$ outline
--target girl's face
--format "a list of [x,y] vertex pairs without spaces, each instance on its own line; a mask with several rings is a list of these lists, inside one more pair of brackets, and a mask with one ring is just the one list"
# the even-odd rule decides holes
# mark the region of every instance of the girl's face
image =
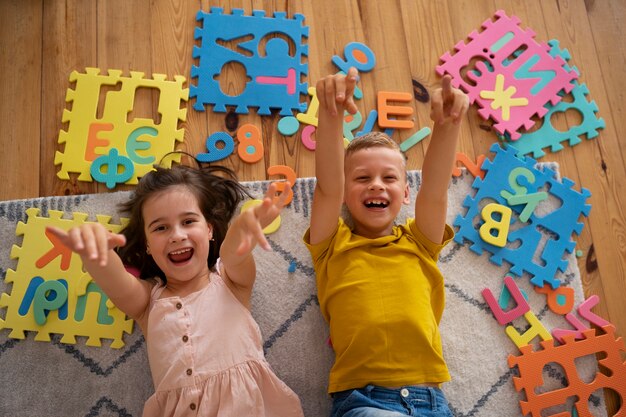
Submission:
[[147,244],[147,250],[167,278],[167,286],[172,289],[183,286],[191,289],[196,284],[199,288],[206,283],[209,273],[207,262],[210,240],[212,236],[212,226],[208,224],[199,207],[196,197],[186,186],[174,186],[152,196],[147,199],[142,208],[142,213],[144,221],[144,228]]
[[405,166],[402,154],[394,149],[382,147],[373,147],[359,150],[348,156],[345,165],[345,181],[344,200],[354,222],[354,233],[364,237],[373,238],[384,236],[391,234],[393,223],[403,204],[409,204],[409,189],[406,180]]

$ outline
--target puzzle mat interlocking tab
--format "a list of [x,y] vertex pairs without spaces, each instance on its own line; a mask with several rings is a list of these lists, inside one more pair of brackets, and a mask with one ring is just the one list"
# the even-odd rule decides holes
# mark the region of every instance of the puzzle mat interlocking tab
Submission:
[[[3,293],[0,297],[0,307],[7,309],[4,319],[0,318],[0,329],[6,328],[11,329],[9,337],[24,340],[26,331],[36,332],[35,341],[50,341],[50,334],[62,334],[61,343],[76,344],[76,336],[87,336],[87,346],[101,346],[101,339],[112,339],[111,347],[118,348],[123,346],[123,333],[132,333],[133,321],[126,318],[125,314],[108,302],[108,298],[97,287],[93,293],[90,285],[91,277],[83,273],[80,257],[70,252],[55,252],[56,247],[46,237],[45,226],[55,226],[66,230],[74,226],[89,222],[87,214],[75,212],[72,219],[63,218],[64,212],[56,210],[48,210],[49,217],[39,216],[41,209],[33,207],[26,210],[27,222],[18,222],[15,234],[22,237],[22,246],[12,245],[10,257],[18,260],[16,269],[7,269],[5,282],[12,283],[11,294]],[[37,324],[33,312],[36,307],[27,305],[23,312],[22,307],[26,300],[33,298],[31,285],[34,280],[50,283],[63,281],[67,292],[64,306],[48,312],[44,325]],[[122,229],[125,221],[118,225],[110,223],[111,216],[98,215],[96,220],[109,230],[116,233]],[[108,323],[102,323],[97,318],[102,312],[109,317]],[[52,301],[52,296],[46,295],[47,303]],[[59,291],[55,290],[55,299],[60,297]],[[79,307],[81,297],[84,297],[82,307]]]
[[[306,102],[301,102],[302,97],[307,95],[307,82],[300,82],[308,73],[308,65],[305,59],[308,55],[308,46],[305,42],[309,33],[309,28],[303,24],[304,16],[296,13],[292,18],[287,18],[285,12],[274,12],[272,17],[267,16],[263,10],[254,10],[251,16],[244,15],[243,9],[233,9],[230,14],[225,14],[223,8],[212,7],[208,13],[201,10],[197,15],[197,20],[202,22],[202,27],[195,28],[195,39],[201,39],[201,45],[193,47],[193,58],[198,58],[198,65],[191,68],[191,77],[196,78],[197,84],[190,87],[190,96],[196,98],[194,110],[203,111],[205,104],[213,105],[214,112],[226,112],[226,106],[236,106],[235,113],[246,114],[250,108],[257,107],[259,115],[269,115],[272,109],[280,109],[280,115],[285,116],[293,115],[293,111],[306,111]],[[232,62],[240,63],[244,68],[249,79],[240,95],[231,95],[221,90],[219,77],[225,65]],[[234,48],[229,48],[224,42],[235,42]],[[290,43],[294,49],[293,56],[290,52]]]
[[[529,129],[534,125],[533,116],[543,117],[548,110],[543,106],[550,101],[553,105],[562,100],[558,93],[562,90],[568,92],[574,87],[570,82],[578,77],[576,71],[566,69],[564,60],[559,56],[550,56],[549,45],[535,41],[535,33],[530,29],[521,29],[519,20],[516,16],[508,17],[504,11],[500,10],[495,13],[495,21],[488,19],[482,23],[483,32],[472,31],[469,35],[469,42],[460,41],[454,46],[455,52],[452,56],[448,51],[439,58],[443,63],[435,68],[440,75],[448,74],[452,75],[452,84],[467,93],[471,103],[475,103],[480,107],[479,114],[486,120],[490,118],[495,121],[494,128],[502,135],[507,134],[513,140],[519,139],[520,134],[518,130],[522,128]],[[463,72],[474,58],[479,58],[474,71],[468,70],[466,74],[467,80],[463,79]],[[494,101],[480,96],[484,91],[495,94]],[[513,104],[515,100],[526,99],[527,105]],[[510,110],[510,117],[505,116]]]
[[[544,149],[549,147],[551,152],[556,152],[563,149],[563,144],[574,146],[581,142],[581,138],[585,136],[589,139],[596,138],[599,134],[598,130],[606,128],[604,118],[599,118],[596,114],[599,110],[595,102],[588,100],[589,91],[586,84],[573,80],[573,87],[570,93],[573,99],[571,102],[563,100],[553,106],[549,103],[545,105],[548,110],[543,119],[543,125],[535,131],[521,134],[520,138],[509,144],[518,150],[518,155],[530,155],[536,159],[545,156]],[[578,111],[582,119],[579,125],[571,126],[565,131],[558,131],[551,123],[551,119],[554,114],[567,111],[571,109]],[[547,43],[551,46],[550,55],[555,56],[560,56],[569,63],[571,56],[568,50],[560,48],[558,40],[552,40]],[[566,63],[565,67],[568,71],[570,66]],[[574,71],[579,72],[576,67],[571,67]],[[503,135],[500,139],[506,139]]]
[[[511,265],[510,272],[517,276],[527,273],[531,275],[531,283],[542,288],[546,282],[553,288],[557,288],[561,283],[556,277],[558,271],[565,271],[568,263],[564,257],[565,253],[573,253],[576,243],[571,236],[581,234],[583,223],[579,222],[580,215],[587,216],[592,207],[586,203],[591,193],[583,187],[580,192],[573,189],[574,182],[566,178],[559,180],[556,173],[549,168],[537,169],[535,160],[529,157],[517,157],[515,149],[511,147],[504,149],[497,143],[492,145],[491,151],[495,153],[493,161],[486,159],[481,167],[486,173],[484,179],[476,177],[472,186],[477,191],[474,196],[468,195],[463,204],[467,209],[466,215],[458,215],[454,223],[458,230],[455,236],[455,241],[462,244],[469,240],[471,244],[470,249],[478,254],[489,252],[491,261],[500,266],[504,260]],[[503,191],[516,195],[515,186],[525,188],[528,195],[539,192],[545,192],[558,203],[556,208],[546,213],[541,209],[541,202],[531,215],[527,222],[520,222],[516,215],[512,217],[506,245],[502,247],[495,246],[483,240],[478,233],[482,222],[481,211],[485,204],[494,202],[504,206],[508,206],[507,200],[501,195]],[[535,179],[524,178],[511,173],[522,169]],[[510,207],[518,213],[524,208],[521,204]]]
[[[54,164],[61,165],[57,175],[60,179],[69,180],[69,173],[78,173],[78,180],[92,182],[90,171],[92,163],[90,153],[105,159],[113,148],[120,156],[139,160],[143,163],[134,163],[133,175],[125,183],[136,184],[138,179],[151,170],[154,162],[159,162],[165,154],[174,150],[177,142],[182,142],[184,137],[184,128],[178,128],[178,123],[186,120],[187,109],[180,107],[182,101],[188,101],[189,89],[183,87],[186,78],[176,75],[173,80],[167,80],[164,74],[153,74],[152,79],[144,77],[143,72],[130,71],[130,77],[122,76],[122,71],[109,69],[108,74],[100,74],[99,68],[86,68],[85,73],[74,71],[70,74],[69,81],[75,84],[75,89],[67,88],[65,101],[73,103],[71,110],[63,109],[62,123],[68,123],[68,131],[60,130],[58,143],[65,145],[63,152],[56,152]],[[160,123],[156,124],[154,120],[140,117],[128,122],[127,118],[134,108],[135,93],[138,88],[149,88],[159,92],[158,112],[160,116]],[[119,91],[107,91],[101,118],[96,118],[100,95],[104,86],[119,86]],[[102,127],[96,138],[89,139],[90,133],[98,125]],[[175,155],[162,163],[168,167],[172,161],[179,161],[181,157]],[[117,160],[111,160],[109,166],[114,174],[117,167]],[[127,148],[133,138],[132,150]],[[138,132],[150,132],[136,137]],[[129,149],[134,155],[129,155]]]

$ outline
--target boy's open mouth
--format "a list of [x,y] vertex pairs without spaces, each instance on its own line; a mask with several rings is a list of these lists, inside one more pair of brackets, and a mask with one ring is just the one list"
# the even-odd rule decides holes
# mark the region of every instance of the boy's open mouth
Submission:
[[382,199],[369,199],[364,202],[364,205],[368,208],[386,208],[389,204],[390,203],[386,200]]
[[168,254],[169,259],[173,262],[176,263],[180,263],[184,262],[188,260],[193,256],[194,250],[191,248],[186,248],[174,251],[173,251]]

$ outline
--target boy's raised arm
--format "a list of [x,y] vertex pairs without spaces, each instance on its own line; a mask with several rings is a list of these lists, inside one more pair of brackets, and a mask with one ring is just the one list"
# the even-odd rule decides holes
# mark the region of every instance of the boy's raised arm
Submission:
[[316,133],[315,168],[315,173],[317,180],[313,198],[310,231],[310,244],[317,244],[331,235],[336,229],[343,201],[344,183],[344,156],[343,129],[344,111],[354,114],[357,110],[353,97],[354,90],[358,75],[357,69],[351,67],[346,75],[338,74],[325,77],[319,80],[316,85],[316,94],[319,102],[318,119],[318,125]]
[[415,217],[416,225],[424,235],[434,242],[441,243],[444,235],[447,206],[447,192],[455,162],[455,158],[460,129],[460,123],[467,111],[469,104],[469,99],[463,92],[451,86],[451,77],[447,74],[442,81],[442,87],[434,91],[431,100],[431,117],[434,122],[433,134],[425,156],[422,168],[422,182],[416,198],[415,209]]

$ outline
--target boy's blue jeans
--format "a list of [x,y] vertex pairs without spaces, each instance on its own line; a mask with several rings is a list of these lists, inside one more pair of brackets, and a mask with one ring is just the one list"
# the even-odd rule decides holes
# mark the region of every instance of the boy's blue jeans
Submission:
[[440,389],[432,387],[407,387],[395,389],[390,389],[371,385],[362,388],[332,393],[333,403],[331,417],[396,417],[405,416],[452,417],[446,398]]

